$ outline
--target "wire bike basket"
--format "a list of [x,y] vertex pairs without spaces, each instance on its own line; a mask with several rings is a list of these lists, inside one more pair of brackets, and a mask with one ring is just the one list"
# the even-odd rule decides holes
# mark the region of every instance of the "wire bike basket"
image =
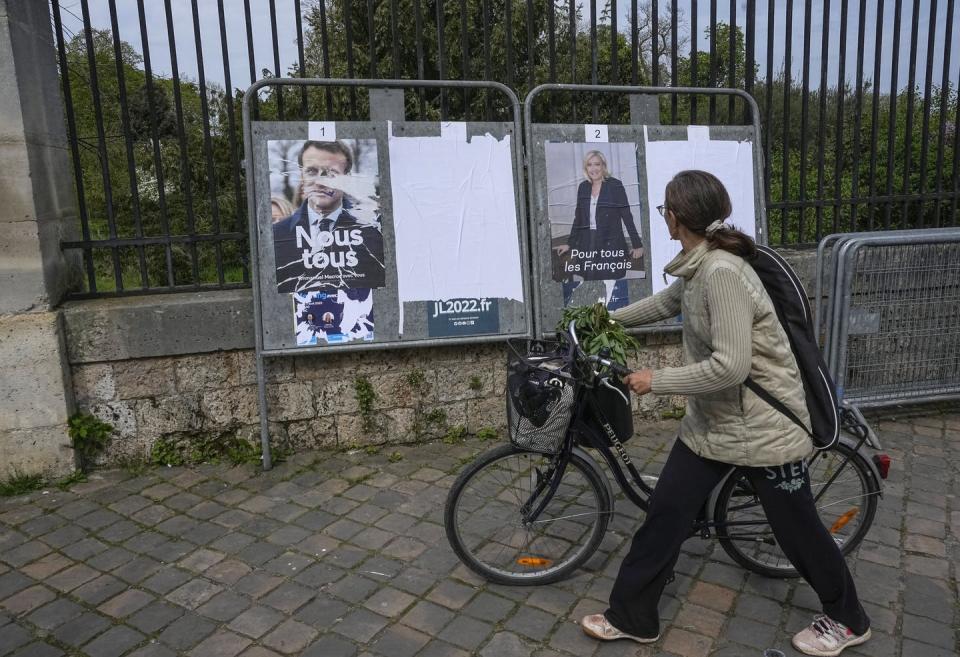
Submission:
[[555,455],[560,450],[572,420],[575,398],[575,385],[570,373],[564,369],[567,364],[566,355],[559,349],[559,344],[542,341],[522,341],[519,345],[513,341],[508,342],[509,354],[506,391],[508,428],[511,443],[523,450]]

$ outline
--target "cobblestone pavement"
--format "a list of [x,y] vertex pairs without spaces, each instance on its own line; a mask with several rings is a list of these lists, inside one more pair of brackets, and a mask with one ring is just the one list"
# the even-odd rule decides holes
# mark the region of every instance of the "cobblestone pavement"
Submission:
[[[807,623],[819,604],[805,583],[765,579],[736,567],[713,541],[689,540],[663,602],[664,638],[652,647],[621,643],[601,645],[583,636],[575,619],[603,609],[620,558],[640,513],[623,500],[600,551],[579,574],[551,587],[521,588],[485,584],[460,565],[447,544],[441,522],[445,493],[462,465],[491,442],[384,447],[376,456],[365,452],[301,454],[266,474],[222,465],[156,469],[139,476],[111,470],[71,489],[0,500],[0,655],[39,657],[62,655],[162,657],[266,657],[276,655],[409,657],[615,655],[752,656],[774,646],[792,656],[788,637]],[[873,531],[851,562],[863,600],[873,619],[874,639],[849,653],[874,657],[938,657],[958,654],[957,562],[960,533],[958,458],[960,454],[960,413],[883,421],[878,428],[894,463]],[[648,428],[630,443],[631,453],[657,471],[677,424],[668,421]]]

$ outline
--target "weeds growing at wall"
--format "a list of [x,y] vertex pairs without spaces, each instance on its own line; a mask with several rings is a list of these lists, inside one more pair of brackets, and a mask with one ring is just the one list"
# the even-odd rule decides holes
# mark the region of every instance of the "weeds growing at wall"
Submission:
[[374,407],[377,397],[376,393],[369,379],[364,376],[360,376],[355,379],[354,384],[355,394],[361,419],[363,429],[365,433],[371,433],[377,430],[377,425],[374,411]]
[[[261,460],[260,444],[254,444],[235,435],[212,433],[195,432],[160,437],[151,448],[150,463],[160,466],[178,466],[226,462],[235,465],[258,464]],[[272,453],[273,461],[279,461],[286,452],[276,448]]]
[[38,490],[44,486],[45,480],[43,476],[39,474],[26,474],[21,471],[15,469],[11,475],[5,480],[0,482],[0,497],[8,497],[22,495]]
[[68,419],[69,433],[72,447],[79,457],[81,471],[88,472],[94,460],[105,448],[109,442],[114,430],[112,425],[89,414],[77,413]]

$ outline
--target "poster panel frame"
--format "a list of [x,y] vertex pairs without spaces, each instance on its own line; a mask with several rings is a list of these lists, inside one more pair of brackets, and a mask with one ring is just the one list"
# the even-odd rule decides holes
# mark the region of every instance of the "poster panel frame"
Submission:
[[[760,112],[755,100],[743,90],[720,88],[621,86],[556,84],[543,84],[532,89],[524,99],[524,129],[528,182],[530,186],[528,214],[533,273],[535,332],[539,337],[551,337],[555,331],[555,321],[546,317],[547,311],[554,311],[555,307],[545,308],[545,297],[556,296],[543,293],[546,285],[557,285],[549,275],[545,276],[545,249],[551,248],[544,242],[544,230],[550,231],[546,199],[542,193],[546,176],[545,135],[561,137],[563,141],[578,143],[593,141],[585,138],[584,123],[553,118],[551,122],[533,123],[533,104],[539,95],[560,92],[615,93],[633,96],[649,97],[694,95],[733,96],[743,99],[750,111],[751,122],[738,125],[702,126],[720,138],[746,129],[752,141],[753,191],[758,243],[766,244],[768,235],[766,209],[769,199],[765,197],[763,154],[760,127]],[[610,144],[629,142],[643,144],[643,127],[648,126],[668,139],[674,139],[673,131],[687,129],[686,124],[660,125],[658,116],[641,121],[631,112],[631,122],[627,124],[612,124],[608,126]],[[676,332],[682,329],[681,321],[674,319],[628,330],[632,334]],[[638,156],[638,174],[641,180],[640,207],[646,208],[646,179],[644,163]],[[640,235],[649,234],[649,228],[639,225]],[[658,276],[661,272],[651,271],[648,276]]]
[[[340,352],[501,342],[513,338],[528,338],[534,336],[534,318],[530,271],[529,237],[527,227],[522,148],[523,138],[521,105],[518,97],[510,88],[500,83],[489,81],[387,80],[319,78],[265,78],[254,83],[245,91],[242,102],[245,178],[247,182],[248,229],[250,244],[250,276],[253,290],[255,353],[259,403],[263,468],[268,471],[272,466],[270,448],[264,358]],[[423,88],[448,89],[484,89],[491,93],[500,93],[507,98],[512,120],[503,122],[512,125],[511,153],[521,278],[523,322],[522,330],[474,336],[432,337],[404,340],[372,342],[356,342],[333,346],[303,346],[284,348],[264,348],[263,296],[265,283],[273,282],[275,275],[261,279],[261,245],[259,219],[260,205],[257,190],[267,172],[258,167],[253,131],[252,104],[266,87],[292,87],[336,87],[401,90]],[[381,172],[389,168],[387,149],[379,153]],[[396,124],[415,124],[424,122],[406,122],[402,116],[396,116]],[[373,120],[366,123],[384,125],[385,120]],[[389,176],[385,181],[381,175],[381,185],[389,185]],[[347,120],[351,124],[365,123]]]

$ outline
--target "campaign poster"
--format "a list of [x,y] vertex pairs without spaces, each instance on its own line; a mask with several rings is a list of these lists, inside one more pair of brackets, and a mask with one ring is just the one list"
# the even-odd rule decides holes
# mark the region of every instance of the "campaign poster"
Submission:
[[271,221],[276,268],[277,292],[288,293],[321,290],[334,293],[341,289],[367,289],[383,287],[385,283],[384,250],[381,223],[378,152],[376,141],[371,139],[342,139],[333,141],[295,140],[272,140],[268,142],[271,198]]
[[356,341],[374,341],[373,291],[369,289],[340,289],[333,291],[309,291],[292,294],[296,342],[297,346],[307,346],[344,343]]
[[491,334],[499,332],[499,305],[497,299],[477,298],[465,298],[433,301],[428,304],[428,336],[433,337],[446,337]]
[[627,304],[627,280],[645,278],[645,249],[640,228],[640,199],[636,143],[565,143],[546,142],[546,159],[552,279],[563,284],[564,306],[568,305],[575,290],[585,281],[605,281],[607,308],[612,309]]

